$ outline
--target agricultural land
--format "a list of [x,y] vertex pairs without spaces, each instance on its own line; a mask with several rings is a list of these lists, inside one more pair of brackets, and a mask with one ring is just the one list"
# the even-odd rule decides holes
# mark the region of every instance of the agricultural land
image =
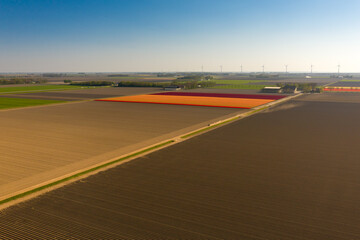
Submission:
[[[357,190],[359,170],[357,146],[360,141],[360,129],[356,123],[360,121],[360,96],[357,76],[348,79],[318,74],[309,79],[300,74],[289,75],[267,74],[216,74],[203,76],[192,73],[86,74],[3,75],[4,82],[20,83],[0,86],[0,129],[3,137],[0,141],[0,239],[25,238],[44,238],[109,239],[327,239],[360,239],[360,213],[357,206],[360,196]],[[281,86],[285,84],[299,86],[311,85],[324,89],[323,93],[292,93],[284,94],[259,92],[265,86]],[[164,82],[167,86],[177,83],[193,88],[167,92],[160,87]],[[119,86],[120,81],[132,82],[133,87]],[[74,81],[82,83],[71,85]]]
[[5,210],[0,214],[0,238],[21,237],[45,237],[51,235],[58,238],[69,236],[82,239],[95,238],[118,239],[302,239],[360,239],[360,213],[357,206],[360,196],[357,190],[359,168],[357,146],[359,141],[360,129],[355,123],[360,121],[359,105],[360,100],[357,93],[326,93],[301,96],[257,114],[179,143],[61,188]]

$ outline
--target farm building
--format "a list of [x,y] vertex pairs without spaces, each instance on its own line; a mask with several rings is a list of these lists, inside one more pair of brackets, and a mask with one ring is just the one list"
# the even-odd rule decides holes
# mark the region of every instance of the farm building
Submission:
[[285,93],[297,93],[298,91],[297,87],[295,86],[289,85],[291,86],[287,85],[284,87],[283,87],[282,91]]
[[282,91],[281,87],[264,87],[261,91],[264,93],[280,93]]
[[175,91],[180,90],[182,89],[178,86],[168,86],[163,89],[166,91]]

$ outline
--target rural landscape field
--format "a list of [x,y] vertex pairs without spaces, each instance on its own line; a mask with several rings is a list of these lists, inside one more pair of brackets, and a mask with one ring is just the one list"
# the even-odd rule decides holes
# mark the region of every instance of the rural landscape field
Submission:
[[258,240],[360,240],[360,156],[360,56],[359,52],[360,4],[358,0],[249,1],[245,0],[140,0],[12,1],[0,0],[0,239],[84,239],[165,240],[192,239]]
[[[351,239],[360,236],[358,217],[359,213],[354,209],[360,195],[356,194],[357,172],[355,158],[360,129],[350,123],[360,121],[358,109],[360,97],[357,93],[323,93],[300,96],[209,132],[199,135],[193,135],[190,139],[134,160],[6,209],[1,214],[1,237],[28,236],[45,239],[50,234],[58,239],[70,235],[76,238],[137,238],[168,238],[172,236],[183,239],[207,238],[244,239],[266,238],[297,239],[322,239],[334,237],[338,239]],[[88,95],[93,94],[97,97],[112,96],[116,91],[111,88],[69,90],[62,92],[66,98],[72,94],[78,98],[86,96],[85,100],[45,106],[1,111],[2,131],[7,136],[2,143],[1,161],[7,166],[1,169],[1,199],[48,181],[142,148],[174,138],[208,125],[213,122],[251,111],[246,109],[103,101],[88,101]],[[118,95],[145,93],[147,89],[130,89],[119,88]],[[183,95],[205,95],[193,90],[168,94]],[[282,95],[254,95],[256,97],[284,99]],[[223,89],[214,96],[227,96]],[[149,89],[150,94],[160,90]],[[339,199],[339,192],[345,195]]]
[[[329,236],[344,240],[359,235],[357,213],[352,207],[359,200],[351,188],[357,181],[355,157],[360,129],[350,123],[359,121],[360,94],[353,92],[325,91],[321,93],[264,93],[260,90],[216,87],[186,89],[178,91],[166,91],[158,87],[82,86],[43,84],[37,90],[36,85],[6,86],[0,96],[2,109],[0,113],[1,131],[4,138],[1,142],[0,198],[1,238],[11,238],[18,236],[38,238],[71,236],[84,239],[97,238],[161,239],[173,236],[183,239],[207,238],[244,239],[268,238],[295,239],[324,239]],[[342,81],[327,77],[316,83],[317,87],[348,87],[350,82],[356,87],[357,81]],[[303,83],[294,77],[276,81]],[[336,198],[339,191],[344,192],[345,198]],[[326,195],[320,192],[324,186],[327,190]],[[315,216],[312,209],[318,209]],[[300,232],[302,237],[294,238]],[[340,216],[344,221],[338,222]]]

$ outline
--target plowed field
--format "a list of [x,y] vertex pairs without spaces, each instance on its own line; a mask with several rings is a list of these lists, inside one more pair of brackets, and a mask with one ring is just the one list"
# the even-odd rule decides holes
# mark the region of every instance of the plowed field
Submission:
[[178,106],[138,104],[102,102],[85,102],[35,108],[0,111],[0,130],[1,134],[0,145],[0,200],[16,192],[93,165],[122,155],[196,129],[223,118],[236,112],[246,110],[218,108],[205,108]]
[[[349,240],[360,239],[360,180],[359,175],[360,169],[358,148],[360,140],[360,101],[351,99],[351,94],[330,93],[322,95],[308,95],[274,108],[265,113],[255,115],[132,161],[8,209],[0,214],[0,238],[5,239],[15,238],[42,239],[50,238],[71,239],[181,239],[302,240]],[[346,103],[344,98],[350,98]]]

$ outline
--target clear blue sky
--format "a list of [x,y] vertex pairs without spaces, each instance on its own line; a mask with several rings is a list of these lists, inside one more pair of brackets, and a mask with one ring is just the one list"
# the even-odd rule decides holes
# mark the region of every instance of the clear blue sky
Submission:
[[97,72],[101,71],[116,72],[139,71],[200,71],[203,64],[205,71],[218,71],[221,64],[225,71],[239,71],[241,63],[245,71],[259,71],[264,63],[266,71],[283,71],[285,63],[289,65],[289,71],[308,71],[313,63],[315,72],[328,71],[335,72],[339,63],[343,72],[360,72],[360,0],[193,0],[22,0],[0,0],[0,72],[17,72],[76,71]]

